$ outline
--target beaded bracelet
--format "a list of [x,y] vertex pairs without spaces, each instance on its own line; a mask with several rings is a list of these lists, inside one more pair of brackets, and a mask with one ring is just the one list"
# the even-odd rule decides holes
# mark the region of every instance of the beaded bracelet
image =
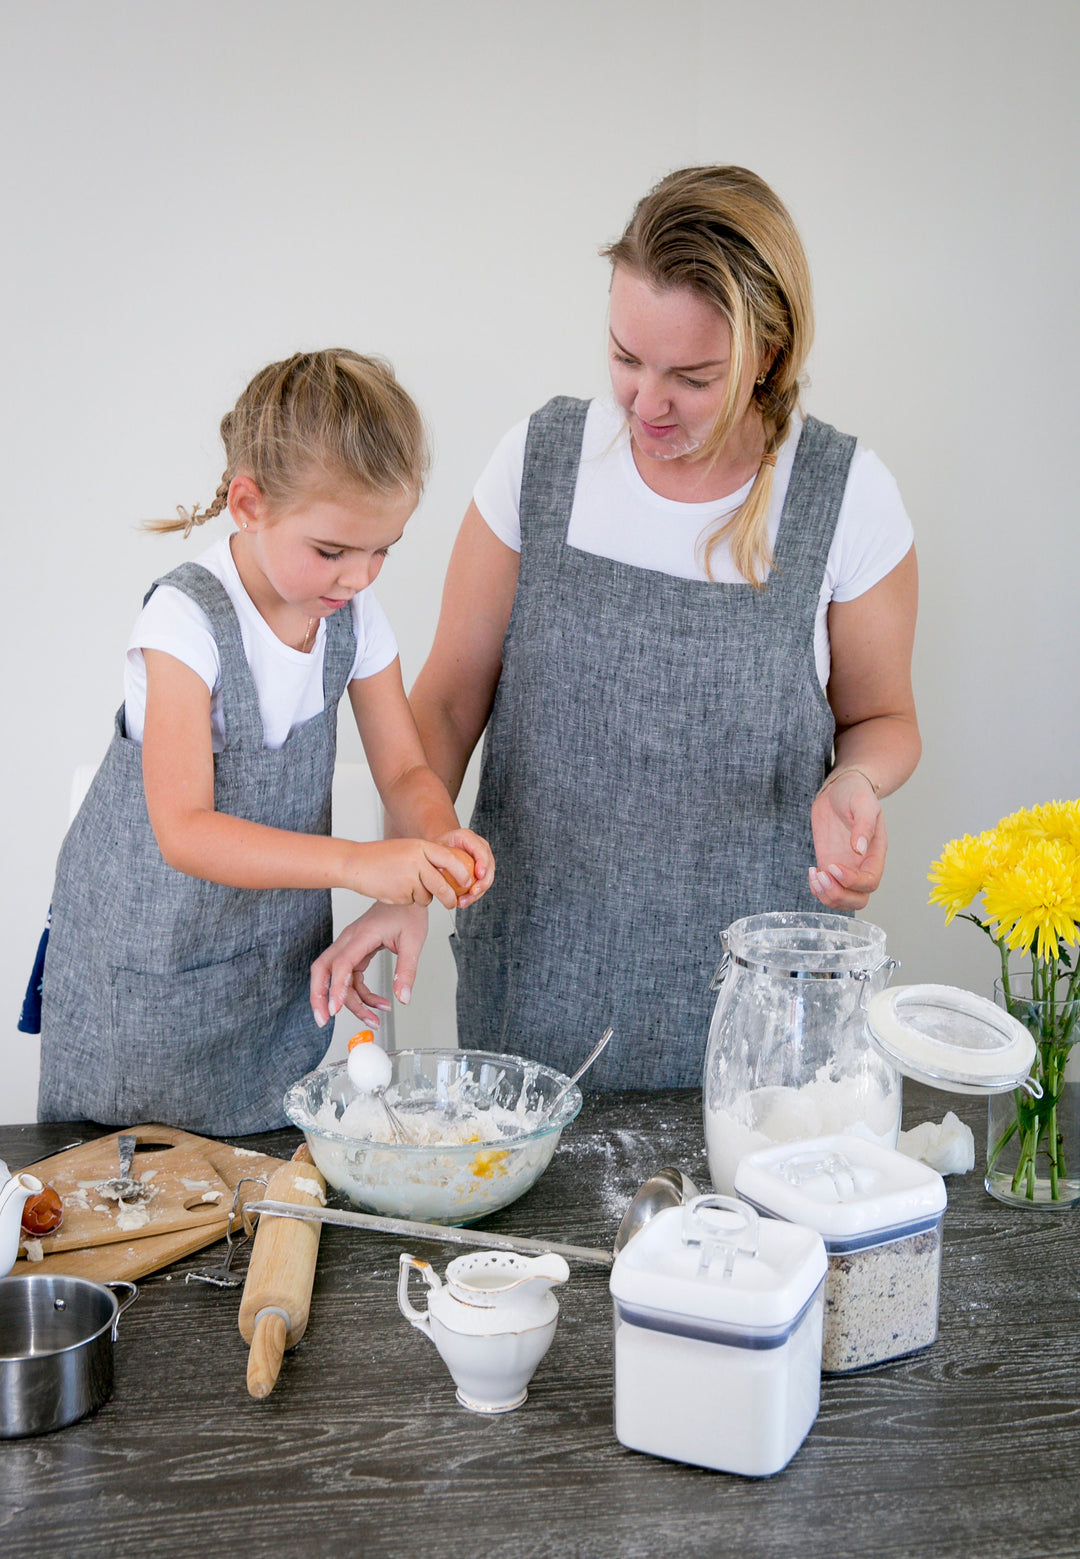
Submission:
[[850,765],[835,770],[829,775],[819,789],[816,799],[822,795],[836,780],[850,773],[856,773],[862,776],[870,785],[876,797],[880,795],[880,787],[860,766]]

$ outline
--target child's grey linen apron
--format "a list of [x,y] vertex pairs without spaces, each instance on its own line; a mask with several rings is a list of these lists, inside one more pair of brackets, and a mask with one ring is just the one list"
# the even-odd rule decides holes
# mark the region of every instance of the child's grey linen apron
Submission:
[[774,910],[821,910],[806,881],[812,860],[811,803],[831,763],[834,720],[814,667],[814,625],[821,587],[855,441],[810,417],[803,423],[767,588],[677,578],[589,554],[566,543],[588,403],[557,397],[530,420],[522,487],[520,571],[484,753],[473,828],[491,842],[499,871],[490,893],[457,917],[458,1033],[461,1046],[525,1054],[569,1073],[611,1022],[616,1036],[590,1074],[590,1086],[605,1088],[700,1086],[723,929],[740,916]]
[[[329,891],[235,889],[185,875],[164,863],[149,821],[143,788],[141,747],[126,737],[121,707],[112,743],[60,851],[43,985],[42,1060],[38,1116],[43,1120],[86,1118],[117,1125],[153,1121],[228,1136],[286,1125],[281,1102],[287,1086],[319,1062],[328,1042],[310,1014],[309,965],[333,938]],[[215,755],[214,809],[274,827],[308,833],[328,834],[338,707],[355,659],[352,612],[344,609],[327,619],[322,713],[295,729],[279,750],[266,749],[259,704],[234,609],[222,584],[206,569],[188,562],[158,581],[185,591],[207,614],[219,648],[222,668],[224,748]]]

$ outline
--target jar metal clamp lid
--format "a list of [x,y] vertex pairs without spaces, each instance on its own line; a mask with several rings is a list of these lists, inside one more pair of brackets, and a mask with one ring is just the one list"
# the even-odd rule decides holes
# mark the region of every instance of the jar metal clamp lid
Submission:
[[904,1075],[943,1091],[976,1095],[986,1095],[1023,1088],[1035,1098],[1041,1097],[1041,1086],[1029,1073],[1037,1052],[1034,1039],[1020,1022],[990,1000],[968,991],[945,985],[921,984],[896,987],[879,992],[869,1002],[866,1024],[867,1038],[881,1056]]

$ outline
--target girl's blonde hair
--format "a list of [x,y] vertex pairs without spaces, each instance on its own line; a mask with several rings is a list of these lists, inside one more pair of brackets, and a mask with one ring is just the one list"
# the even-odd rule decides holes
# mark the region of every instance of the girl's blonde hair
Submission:
[[206,508],[178,509],[178,519],[146,521],[147,528],[159,532],[185,532],[220,514],[226,505],[231,481],[240,471],[249,474],[273,505],[292,502],[321,480],[348,482],[368,491],[388,494],[403,490],[420,495],[430,459],[421,413],[385,361],[343,349],[325,349],[273,363],[256,374],[220,425],[227,465],[213,500]]
[[706,542],[706,572],[716,547],[726,536],[736,568],[753,586],[762,587],[772,559],[766,530],[773,466],[798,403],[800,379],[813,337],[812,297],[808,263],[799,237],[786,207],[763,180],[745,168],[704,166],[682,169],[668,175],[640,202],[620,240],[600,251],[615,266],[622,265],[657,289],[687,287],[718,309],[731,330],[732,353],[726,399],[698,458],[715,458],[731,433],[739,416],[738,396],[746,363],[753,363],[760,377],[753,387],[753,404],[762,418],[766,437],[764,457],[746,501]]

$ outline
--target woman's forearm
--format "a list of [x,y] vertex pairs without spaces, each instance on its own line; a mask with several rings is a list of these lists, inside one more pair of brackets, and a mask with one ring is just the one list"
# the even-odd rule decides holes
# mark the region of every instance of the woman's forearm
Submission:
[[917,720],[913,712],[909,714],[879,715],[837,732],[834,741],[835,758],[833,772],[842,768],[855,767],[864,770],[875,786],[879,796],[886,796],[898,790],[913,773],[920,759],[922,746]]
[[410,695],[410,702],[429,764],[444,786],[452,801],[456,801],[472,753],[483,729],[482,725],[474,732],[462,729],[448,704],[439,698],[425,667]]
[[448,789],[432,767],[417,765],[407,770],[388,785],[382,798],[388,821],[395,834],[435,839],[456,829],[458,821]]

